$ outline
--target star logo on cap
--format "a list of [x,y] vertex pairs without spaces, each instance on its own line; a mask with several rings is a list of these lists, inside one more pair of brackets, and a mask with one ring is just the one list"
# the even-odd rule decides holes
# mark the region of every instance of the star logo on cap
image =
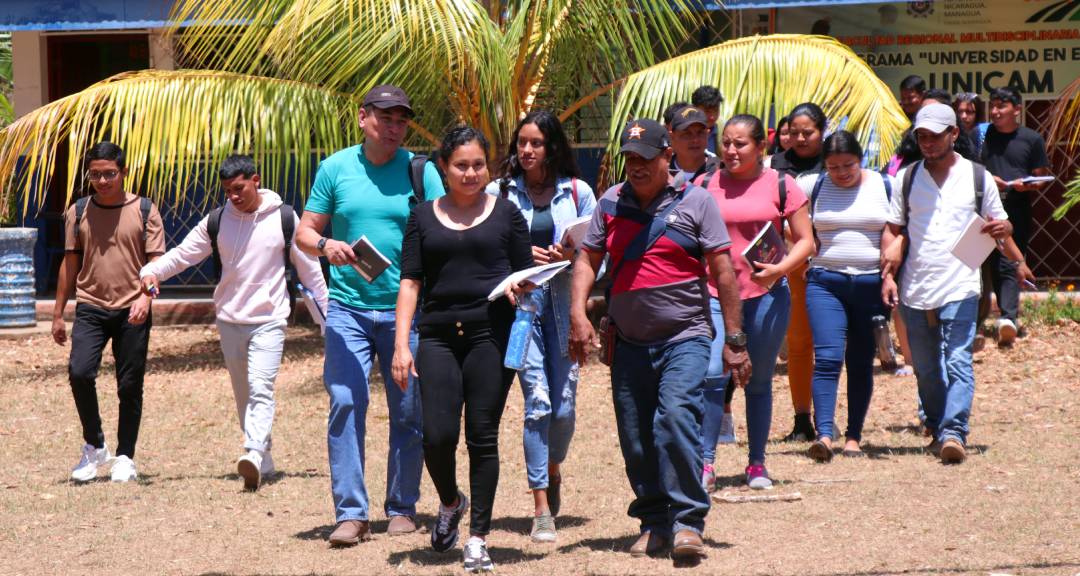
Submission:
[[629,139],[640,139],[645,129],[639,125],[635,123],[628,131],[629,135]]

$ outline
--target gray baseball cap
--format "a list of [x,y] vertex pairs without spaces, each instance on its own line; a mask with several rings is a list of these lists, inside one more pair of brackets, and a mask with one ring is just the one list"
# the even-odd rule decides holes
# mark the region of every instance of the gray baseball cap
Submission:
[[918,112],[915,119],[913,130],[926,129],[936,134],[939,134],[953,127],[957,127],[957,121],[955,112],[951,106],[939,103],[934,103],[922,107]]

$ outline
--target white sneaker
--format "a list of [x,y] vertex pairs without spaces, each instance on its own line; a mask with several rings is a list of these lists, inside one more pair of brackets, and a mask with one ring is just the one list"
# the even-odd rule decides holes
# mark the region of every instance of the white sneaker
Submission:
[[126,456],[118,456],[113,464],[111,472],[111,480],[114,482],[129,482],[138,478],[135,464],[132,459]]
[[1005,318],[1001,318],[997,321],[998,339],[998,344],[1007,346],[1013,343],[1017,335],[1017,328],[1015,324],[1012,320]]
[[74,482],[86,482],[97,478],[98,467],[106,464],[111,458],[107,445],[99,449],[89,444],[85,444],[82,448],[82,453],[81,458],[78,464],[72,471],[70,477]]
[[244,489],[251,491],[257,490],[261,484],[262,476],[261,468],[263,459],[261,454],[255,450],[249,450],[246,454],[240,457],[237,462],[237,471],[244,481]]
[[277,473],[272,456],[271,451],[262,452],[262,462],[260,466],[260,470],[261,476],[265,479],[269,478]]
[[733,414],[723,412],[720,425],[720,434],[718,438],[718,444],[733,444],[737,442]]

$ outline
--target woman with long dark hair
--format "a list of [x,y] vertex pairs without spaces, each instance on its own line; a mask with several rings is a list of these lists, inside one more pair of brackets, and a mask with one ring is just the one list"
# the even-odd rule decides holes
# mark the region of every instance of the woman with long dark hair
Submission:
[[[468,126],[452,129],[443,139],[437,160],[446,176],[447,195],[415,207],[408,221],[403,242],[400,287],[396,307],[396,338],[392,369],[394,382],[403,389],[408,386],[409,374],[419,377],[423,416],[423,457],[441,503],[431,534],[432,548],[443,553],[454,547],[458,539],[458,525],[471,500],[458,490],[456,474],[456,453],[463,411],[469,458],[469,481],[472,499],[470,534],[463,551],[465,571],[491,571],[493,567],[486,544],[499,473],[498,434],[500,421],[514,372],[502,367],[514,315],[512,294],[508,288],[507,299],[488,300],[488,295],[508,274],[533,266],[527,223],[513,202],[483,193],[488,182],[487,143],[482,133]],[[423,314],[418,323],[419,341],[415,360],[410,351],[408,337],[420,300]]]
[[[814,347],[806,306],[806,261],[795,268],[788,277],[792,303],[787,335],[788,365],[788,380],[794,412],[794,429],[783,439],[787,441],[811,441],[816,437],[811,418],[812,398],[811,385],[814,361],[813,353]],[[796,106],[789,115],[791,147],[785,153],[771,157],[771,167],[779,172],[788,174],[795,178],[801,189],[807,190],[822,171],[822,144],[827,126],[827,118],[822,109],[814,103],[806,102]]]
[[[528,484],[533,494],[534,514],[531,537],[534,542],[553,542],[556,538],[554,519],[560,510],[562,477],[560,466],[565,459],[574,430],[578,367],[568,353],[570,292],[570,274],[568,269],[540,288],[543,304],[535,319],[524,367],[518,374],[524,397],[524,417],[523,440]],[[488,193],[504,197],[519,208],[529,226],[533,258],[539,264],[569,260],[576,251],[571,240],[555,237],[556,233],[581,218],[591,216],[597,203],[592,188],[582,181],[569,142],[557,117],[546,110],[535,110],[526,115],[515,129],[503,167],[502,177],[487,186]]]

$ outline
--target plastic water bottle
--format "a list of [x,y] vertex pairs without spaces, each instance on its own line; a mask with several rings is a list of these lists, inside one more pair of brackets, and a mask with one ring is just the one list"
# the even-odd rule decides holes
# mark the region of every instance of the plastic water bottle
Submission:
[[882,371],[890,373],[897,369],[897,361],[890,334],[887,319],[881,315],[877,315],[872,317],[873,330],[879,358]]
[[524,368],[532,335],[532,328],[535,317],[543,311],[544,297],[544,292],[542,288],[537,287],[525,296],[519,298],[515,316],[512,326],[504,362],[504,367],[516,370],[520,370]]

